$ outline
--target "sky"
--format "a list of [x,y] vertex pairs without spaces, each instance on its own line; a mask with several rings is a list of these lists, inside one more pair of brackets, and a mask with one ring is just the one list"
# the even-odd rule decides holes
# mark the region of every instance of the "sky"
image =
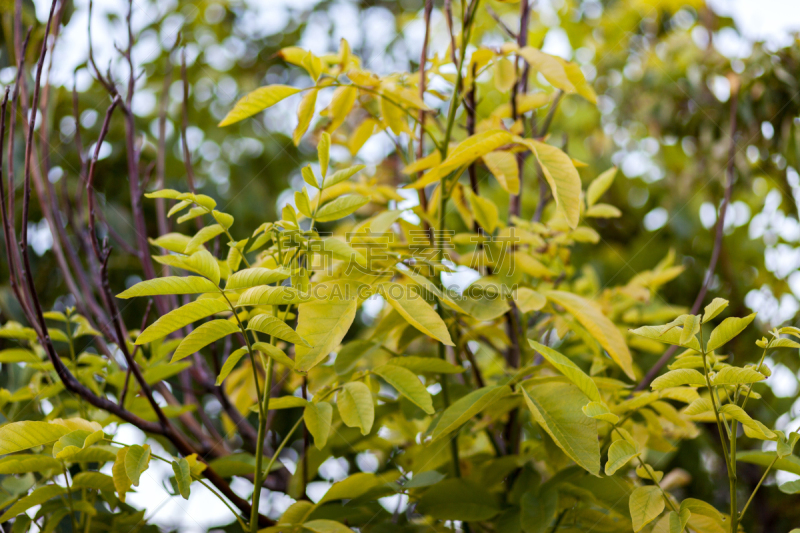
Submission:
[[[214,496],[196,483],[192,485],[192,495],[188,501],[172,496],[165,488],[172,473],[168,466],[154,463],[135,494],[129,496],[130,503],[146,510],[147,519],[164,528],[179,527],[181,531],[204,531],[210,527],[229,522],[229,512]],[[733,18],[744,39],[732,32],[727,33],[718,45],[724,48],[723,53],[733,56],[747,56],[751,41],[763,40],[776,47],[791,43],[790,32],[800,30],[800,0],[708,0],[709,5],[718,13]],[[76,11],[71,22],[62,35],[62,42],[70,44],[56,48],[54,82],[72,84],[72,73],[77,65],[84,61],[87,48],[86,19],[88,0],[75,0]],[[128,2],[122,0],[104,0],[95,3],[93,37],[98,63],[103,65],[113,53],[112,40],[116,35],[105,20],[104,13],[123,13]],[[256,0],[250,0],[260,15],[249,22],[261,31],[277,32],[286,21],[287,5],[294,9],[309,8],[316,4],[315,0],[269,0],[261,3]],[[165,0],[156,4],[142,1],[135,3],[140,9],[134,9],[134,27],[141,27],[149,16],[153,18],[175,10],[178,4],[177,0]],[[150,35],[136,48],[137,62],[147,62],[151,54],[157,55],[163,42],[174,41],[175,28],[164,30],[161,35]],[[350,32],[369,32],[369,27],[355,28],[347,22],[353,19],[345,15],[353,9],[352,2],[340,1],[331,11],[334,24],[344,20],[345,26],[336,31],[351,40]],[[262,504],[264,509],[271,508],[271,515],[276,516],[293,501],[287,497],[274,495],[264,490]],[[341,479],[348,473],[334,460],[330,460],[321,468],[331,480]],[[129,426],[123,426],[117,439],[128,442],[142,442],[142,433]],[[38,19],[45,20],[50,6],[50,0],[35,0]],[[319,499],[330,484],[317,482],[309,491],[313,499]],[[233,487],[244,496],[251,491],[251,484],[243,482]],[[87,78],[77,80],[79,89],[92,81]],[[386,502],[393,510],[396,503]],[[371,21],[367,26],[384,21]],[[294,468],[290,461],[287,467]]]

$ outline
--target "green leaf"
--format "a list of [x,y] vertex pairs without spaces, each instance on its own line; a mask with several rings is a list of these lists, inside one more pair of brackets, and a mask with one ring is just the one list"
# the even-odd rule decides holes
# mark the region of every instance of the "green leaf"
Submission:
[[608,451],[608,460],[605,467],[605,473],[610,476],[615,474],[621,468],[627,464],[632,459],[640,455],[635,446],[623,439],[619,439],[612,443]]
[[706,398],[698,398],[686,407],[683,411],[684,414],[691,416],[702,414],[713,410],[713,406],[710,400]]
[[770,430],[762,423],[752,418],[740,407],[734,404],[725,404],[718,410],[722,414],[741,423],[744,431],[748,437],[763,440],[774,440],[778,437],[774,432]]
[[295,360],[297,370],[302,371],[308,371],[326,359],[330,353],[338,347],[354,320],[358,306],[357,301],[329,297],[300,304],[298,308],[298,318],[297,333],[310,344],[311,348],[300,345],[295,345],[296,355]]
[[359,427],[363,435],[369,434],[374,421],[374,405],[371,391],[364,383],[358,381],[346,383],[337,394],[337,405],[343,422],[350,427]]
[[103,439],[104,435],[103,430],[91,431],[80,429],[71,432],[61,437],[53,446],[52,454],[54,458],[61,460],[65,460],[79,452],[83,449]]
[[425,300],[420,290],[416,290],[413,285],[387,282],[379,286],[380,293],[395,310],[410,324],[423,333],[446,345],[454,346],[447,327],[439,315]]
[[189,463],[186,458],[181,457],[178,461],[172,461],[172,468],[176,479],[178,490],[182,497],[188,500],[190,495],[190,486],[192,481]]
[[264,342],[258,342],[253,344],[253,349],[262,352],[270,358],[279,363],[293,370],[295,369],[295,362],[290,358],[282,350],[271,344]]
[[366,168],[365,165],[356,165],[340,170],[332,174],[331,177],[325,180],[325,187],[327,188],[339,183],[347,180],[357,173]]
[[756,312],[743,318],[731,317],[726,319],[713,330],[709,338],[706,348],[706,352],[710,352],[715,350],[723,345],[738,335],[752,322],[756,315]]
[[[767,468],[776,459],[776,452],[748,451],[737,452],[736,460],[742,462],[759,465]],[[773,467],[774,469],[781,470],[795,474],[800,475],[800,458],[794,455],[789,455],[782,458],[778,458]]]
[[400,366],[388,364],[373,369],[373,372],[382,378],[404,396],[428,414],[434,414],[434,410],[430,394],[415,374],[409,370]]
[[546,297],[540,293],[531,289],[523,287],[521,287],[516,291],[515,302],[520,311],[524,313],[541,310],[546,303]]
[[327,402],[321,401],[317,403],[307,403],[304,412],[304,419],[306,426],[314,439],[315,445],[320,450],[324,448],[330,433],[333,411],[332,405]]
[[11,363],[39,363],[41,360],[36,354],[26,349],[18,348],[12,348],[0,351],[0,363],[6,364]]
[[248,322],[247,329],[257,331],[277,338],[293,344],[301,344],[309,347],[309,344],[289,326],[283,321],[271,315],[262,314],[251,318]]
[[25,512],[29,509],[35,506],[40,505],[49,500],[57,496],[65,494],[68,491],[60,486],[51,484],[42,486],[36,489],[30,494],[22,498],[15,503],[4,513],[0,517],[0,522],[5,522]]
[[438,170],[442,176],[458,168],[469,165],[481,157],[507,144],[511,143],[513,139],[513,135],[507,131],[498,129],[493,129],[472,135],[463,141],[457,146],[451,150],[446,160],[439,165]]
[[724,309],[728,307],[729,303],[727,300],[720,298],[715,298],[710,304],[705,307],[705,312],[702,318],[702,322],[705,324],[720,314]]
[[484,521],[492,518],[500,512],[501,507],[495,496],[485,488],[475,483],[462,479],[446,479],[427,490],[420,499],[416,509],[418,513],[440,520]]
[[232,215],[216,210],[212,210],[212,216],[223,228],[228,229],[233,225],[234,221],[234,217]]
[[[681,342],[682,330],[676,327],[658,326],[643,326],[629,331],[637,335],[648,338],[667,344],[681,346]],[[698,352],[702,351],[697,338],[692,337],[687,344],[682,346],[689,348]]]
[[386,364],[400,366],[408,369],[415,374],[454,374],[464,372],[466,369],[460,366],[456,366],[449,362],[437,357],[411,356],[405,356],[401,357],[394,357],[388,360]]
[[231,334],[239,331],[238,326],[228,320],[222,319],[217,319],[206,322],[194,330],[181,341],[174,353],[170,362],[173,363],[187,357],[214,342]]
[[588,402],[588,398],[573,383],[555,382],[544,382],[527,389],[520,387],[526,402],[535,420],[551,437],[555,442],[573,461],[593,475],[599,476],[600,466],[600,450],[597,434],[597,421],[583,414],[582,407]]
[[582,409],[583,413],[588,417],[608,422],[615,425],[619,420],[620,417],[610,411],[605,403],[594,401],[585,405]]
[[216,380],[216,385],[219,387],[235,367],[242,357],[248,354],[248,349],[244,347],[232,352],[225,361]]
[[63,425],[46,422],[34,421],[22,421],[20,422],[13,422],[0,427],[0,455],[8,454],[51,443],[56,441],[63,436],[78,428],[70,428]]
[[55,458],[44,455],[12,455],[0,459],[0,475],[21,474],[32,472],[43,472],[55,469],[61,469],[61,462]]
[[246,290],[239,298],[235,307],[261,305],[288,305],[300,303],[304,298],[295,288],[286,286],[258,286]]
[[352,533],[352,530],[343,524],[340,523],[333,520],[323,519],[315,519],[302,524],[303,529],[307,529],[313,533]]
[[681,345],[687,345],[694,336],[699,332],[700,326],[700,317],[696,315],[686,315],[681,335],[680,341]]
[[595,205],[600,198],[609,188],[613,182],[617,172],[617,167],[612,167],[601,174],[589,184],[586,193],[586,200],[589,207]]
[[140,476],[148,468],[151,456],[149,444],[142,445],[135,445],[128,447],[128,451],[125,457],[125,472],[128,478],[134,486],[138,486],[140,481]]
[[551,190],[557,206],[564,214],[570,228],[575,229],[579,224],[581,205],[581,181],[572,159],[559,149],[551,145],[531,139],[525,139],[515,136],[514,141],[529,148],[540,164],[544,176]]
[[225,290],[229,290],[242,289],[272,284],[286,279],[290,277],[291,271],[283,266],[275,270],[259,267],[254,267],[241,270],[231,275],[226,282]]
[[595,382],[568,358],[551,348],[529,339],[530,346],[539,353],[552,365],[561,373],[571,381],[591,400],[595,402],[602,402],[602,398]]
[[698,371],[693,369],[676,369],[668,372],[660,376],[654,380],[651,385],[652,390],[660,390],[684,385],[697,386],[706,386],[705,376]]
[[318,241],[316,240],[309,242],[309,249],[315,253],[319,254],[323,257],[329,257],[336,259],[350,262],[354,262],[364,267],[368,267],[366,258],[358,251],[345,242],[335,237],[327,237]]
[[190,240],[186,245],[185,254],[192,254],[198,250],[203,244],[224,233],[224,228],[219,224],[212,224],[201,228]]
[[524,493],[520,502],[521,510],[520,519],[522,530],[526,533],[548,533],[551,529],[551,523],[555,517],[558,506],[558,494],[557,490],[540,491],[530,490]]
[[222,127],[235,123],[254,115],[268,108],[287,97],[300,92],[300,89],[284,85],[271,85],[269,86],[261,87],[249,93],[243,97],[236,103],[234,107],[218,125]]
[[789,494],[800,494],[800,480],[795,480],[788,482],[784,483],[779,486],[779,490],[784,493]]
[[71,486],[71,490],[86,488],[98,490],[111,493],[115,492],[115,486],[112,477],[99,472],[89,471],[85,471],[79,473],[74,476]]
[[225,300],[219,299],[204,298],[189,303],[165,314],[141,333],[136,340],[137,345],[146,344],[164,337],[194,322],[215,314],[231,310]]
[[559,305],[576,318],[601,345],[630,379],[635,379],[632,363],[632,358],[623,337],[613,322],[604,315],[600,309],[596,307],[594,303],[569,292],[559,291],[546,291],[545,296],[551,301]]
[[450,405],[441,416],[431,435],[433,441],[443,438],[459,428],[469,420],[498,400],[511,394],[511,389],[506,385],[484,387],[471,392]]
[[184,277],[170,276],[168,277],[156,278],[140,282],[121,293],[117,295],[117,298],[125,299],[134,297],[145,296],[192,294],[217,292],[218,288],[214,283],[204,277],[190,276]]
[[766,376],[750,368],[745,368],[730,366],[725,366],[711,378],[712,385],[733,385],[754,383],[766,379]]
[[315,218],[317,222],[328,222],[338,220],[350,215],[369,202],[369,198],[356,194],[352,194],[339,197],[325,204],[317,210]]
[[486,198],[476,195],[470,189],[465,188],[466,196],[473,215],[480,226],[491,236],[500,224],[498,209],[494,202]]
[[665,503],[659,488],[651,485],[652,486],[644,486],[635,488],[631,494],[629,501],[629,505],[633,526],[634,532],[638,532],[645,526],[661,514],[665,507]]
[[129,448],[127,447],[122,447],[117,452],[115,462],[112,468],[112,477],[117,493],[119,500],[124,503],[125,501],[125,494],[130,489],[131,481],[127,474],[126,467],[126,459]]

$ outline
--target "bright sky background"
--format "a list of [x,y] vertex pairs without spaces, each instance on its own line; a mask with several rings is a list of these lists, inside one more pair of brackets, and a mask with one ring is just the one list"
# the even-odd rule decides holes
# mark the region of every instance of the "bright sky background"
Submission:
[[[169,467],[154,461],[134,495],[129,495],[129,503],[145,510],[147,519],[164,528],[178,528],[182,531],[202,531],[229,521],[229,511],[213,496],[197,483],[192,485],[192,496],[188,502],[179,497],[171,497],[164,487],[172,473]],[[747,41],[764,40],[776,47],[791,44],[790,31],[800,31],[800,0],[707,0],[716,12],[733,18]],[[75,0],[76,11],[56,50],[54,82],[71,84],[74,67],[85,60],[87,47],[86,28],[87,0]],[[287,21],[289,11],[308,9],[315,4],[316,0],[249,0],[259,14],[247,23],[254,32],[277,33]],[[114,55],[112,38],[119,38],[124,45],[125,36],[114,32],[107,24],[104,13],[124,13],[128,2],[124,0],[102,0],[95,3],[93,35],[98,64],[103,65]],[[331,10],[335,34],[351,38],[351,34],[380,33],[390,21],[362,21],[361,28],[352,26],[352,2],[339,1]],[[145,63],[157,55],[161,46],[173,44],[176,27],[163,30],[161,35],[146,35],[136,47],[134,60]],[[177,0],[161,0],[157,5],[141,0],[134,0],[134,28],[143,26],[149,18],[158,18],[161,13],[175,12],[178,4]],[[262,509],[271,508],[271,515],[276,516],[293,501],[286,496],[275,497],[265,490],[262,494]],[[749,44],[734,35],[728,35],[722,52],[746,57]],[[321,474],[332,481],[347,476],[345,466],[332,459],[324,463]],[[119,432],[118,439],[127,442],[142,442],[143,434],[127,425]],[[312,483],[308,490],[312,499],[319,499],[329,485],[324,482]],[[38,19],[45,20],[50,6],[50,0],[35,0]],[[244,496],[251,491],[251,483],[238,480],[233,483],[233,489]],[[90,79],[79,79],[79,88],[89,85]],[[325,43],[308,41],[301,44],[312,47]],[[395,501],[385,503],[392,511],[397,506]],[[409,36],[418,28],[408,28]],[[155,442],[154,448],[166,455]],[[294,468],[290,460],[286,466]]]

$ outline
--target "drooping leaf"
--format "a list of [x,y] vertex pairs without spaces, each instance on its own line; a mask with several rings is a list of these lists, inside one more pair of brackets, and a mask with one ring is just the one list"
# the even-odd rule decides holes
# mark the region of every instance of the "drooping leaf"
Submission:
[[555,382],[544,382],[528,388],[521,387],[522,393],[535,421],[546,431],[555,442],[573,461],[593,475],[599,476],[600,466],[600,450],[597,434],[597,421],[583,414],[582,407],[588,403],[588,398],[573,383]]
[[380,285],[380,293],[394,309],[413,326],[420,331],[444,344],[454,346],[446,325],[436,311],[426,302],[421,292],[413,290],[412,285],[388,282]]
[[569,359],[555,350],[537,342],[529,339],[530,346],[539,353],[561,373],[571,381],[591,400],[597,402],[602,402],[602,398],[595,382],[576,365]]
[[763,440],[773,440],[777,438],[777,435],[762,423],[752,418],[740,407],[734,404],[727,404],[720,407],[719,412],[723,415],[737,421],[742,424],[744,432],[748,437]]
[[620,439],[613,442],[609,448],[608,453],[608,460],[605,467],[605,471],[606,475],[614,475],[617,471],[628,463],[632,459],[636,457],[640,454],[634,445],[623,439]]
[[475,194],[469,189],[465,189],[465,195],[469,203],[473,216],[480,226],[490,235],[494,233],[500,223],[498,210],[496,205],[490,200]]
[[654,485],[636,487],[631,494],[629,501],[629,505],[633,526],[634,532],[638,532],[645,526],[661,514],[665,507],[664,499],[659,488]]
[[652,390],[658,390],[685,385],[696,386],[706,386],[706,381],[704,375],[693,369],[676,369],[668,372],[660,376],[654,380],[651,385]]
[[800,458],[795,455],[790,455],[780,458],[775,461],[776,457],[776,452],[772,451],[768,452],[752,450],[754,451],[745,451],[737,452],[737,461],[768,467],[774,461],[773,469],[781,470],[795,474],[800,476]]
[[235,104],[233,108],[219,124],[220,128],[240,121],[256,114],[268,108],[287,97],[300,92],[300,89],[284,85],[272,85],[261,87],[249,93],[243,97]]
[[301,139],[307,130],[313,117],[314,113],[318,90],[316,89],[310,89],[303,97],[298,107],[297,111],[298,123],[293,134],[293,141],[295,146],[299,145]]
[[694,336],[699,332],[700,326],[700,317],[696,315],[686,315],[681,335],[680,341],[681,345],[687,345]]
[[561,150],[551,145],[531,139],[525,139],[516,136],[514,141],[529,148],[540,164],[544,176],[551,190],[557,206],[563,212],[570,227],[574,229],[578,226],[581,204],[581,184],[580,177],[571,159]]
[[511,394],[511,390],[507,385],[501,386],[487,386],[471,392],[450,405],[441,416],[431,435],[433,441],[443,438],[459,428],[465,423],[495,402]]
[[332,420],[333,408],[331,404],[327,402],[321,401],[317,403],[307,403],[304,412],[304,419],[306,426],[314,439],[315,445],[320,450],[325,447],[330,431]]
[[548,291],[544,294],[548,299],[561,306],[577,319],[601,345],[609,354],[614,361],[619,365],[628,377],[635,379],[632,363],[632,358],[624,339],[614,323],[609,319],[591,302],[575,294],[563,291]]
[[364,383],[357,381],[346,383],[342,388],[337,395],[337,404],[342,420],[347,426],[360,428],[363,435],[369,434],[374,421],[374,405],[371,391]]
[[54,443],[52,453],[54,458],[61,460],[65,460],[91,445],[103,439],[104,435],[102,430],[90,431],[80,429],[71,432],[63,436]]
[[219,386],[231,372],[242,357],[248,354],[248,348],[244,347],[233,351],[228,357],[222,367],[216,381],[216,385]]
[[217,292],[218,288],[215,284],[206,278],[194,276],[181,277],[173,276],[156,278],[140,282],[121,293],[117,295],[117,298],[125,299],[134,297],[147,296],[193,294]]
[[322,186],[325,187],[324,181],[327,174],[330,155],[330,148],[331,140],[329,132],[322,132],[317,148],[318,156],[322,178]]
[[738,335],[752,322],[756,315],[756,312],[743,318],[731,317],[726,319],[713,330],[709,338],[706,348],[707,353],[713,351],[720,347]]
[[190,495],[191,476],[190,465],[186,458],[183,457],[178,460],[172,462],[172,468],[176,479],[178,490],[182,497],[188,500]]
[[116,459],[112,468],[112,478],[119,498],[121,502],[125,503],[125,495],[131,485],[131,481],[127,474],[126,465],[126,459],[129,448],[127,447],[122,447],[117,452]]
[[125,472],[128,478],[134,486],[138,486],[140,481],[140,475],[148,469],[151,456],[149,445],[145,444],[143,446],[135,445],[129,447],[124,459],[125,463]]
[[276,317],[270,315],[262,314],[251,318],[248,322],[247,329],[257,331],[265,334],[270,335],[293,344],[301,344],[309,347],[307,342],[288,325],[283,321]]
[[228,304],[223,299],[218,299],[204,298],[187,304],[183,306],[173,310],[162,316],[155,322],[143,331],[136,339],[136,344],[146,344],[164,337],[196,321],[221,312],[230,311]]
[[326,128],[328,132],[333,132],[342,124],[353,107],[359,91],[353,86],[345,85],[339,87],[334,91],[328,111],[328,116],[331,120],[330,124]]
[[511,194],[518,194],[520,186],[518,169],[516,157],[513,153],[506,151],[494,151],[483,155],[482,158],[490,172],[494,176],[505,191]]
[[433,414],[434,410],[430,394],[415,374],[409,370],[400,366],[388,364],[374,368],[372,371],[381,377],[401,394],[428,414]]
[[175,351],[171,360],[173,363],[187,357],[212,343],[226,336],[239,331],[239,327],[230,321],[222,319],[217,319],[206,322],[194,330],[182,340]]

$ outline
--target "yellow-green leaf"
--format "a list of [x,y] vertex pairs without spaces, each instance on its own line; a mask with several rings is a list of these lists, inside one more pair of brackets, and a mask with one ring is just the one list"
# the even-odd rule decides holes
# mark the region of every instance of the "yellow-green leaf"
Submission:
[[300,303],[304,298],[298,290],[292,287],[284,286],[257,286],[249,289],[242,293],[236,304],[237,307],[246,306],[269,305],[287,305]]
[[410,324],[420,331],[444,344],[454,346],[446,325],[442,319],[426,301],[419,290],[413,290],[411,285],[389,282],[381,284],[379,288],[382,295],[393,308]]
[[220,128],[237,122],[254,115],[268,108],[287,97],[300,92],[300,89],[284,85],[272,85],[256,89],[240,99],[233,108],[219,124]]
[[568,358],[551,348],[529,339],[529,343],[532,348],[541,355],[562,374],[575,384],[590,400],[597,402],[602,402],[602,398],[595,382]]
[[740,407],[734,404],[726,404],[719,409],[720,413],[742,424],[744,432],[748,437],[763,440],[774,440],[778,437],[774,432],[769,429],[762,423],[752,418]]
[[318,222],[327,222],[340,219],[350,215],[369,202],[369,198],[356,194],[352,194],[339,197],[330,202],[326,203],[322,207],[318,209],[315,217]]
[[720,314],[724,309],[728,307],[729,303],[728,301],[722,298],[714,298],[710,304],[705,307],[705,312],[702,319],[702,323],[706,323],[714,318]]
[[516,142],[529,148],[540,164],[544,176],[551,189],[558,208],[562,210],[570,227],[574,229],[578,224],[580,216],[580,209],[581,181],[577,170],[571,158],[561,150],[551,145],[531,139],[526,139],[515,137]]
[[711,381],[713,385],[733,385],[754,383],[766,379],[766,376],[750,368],[743,368],[730,366],[726,366],[714,375]]
[[314,114],[318,90],[316,88],[308,91],[303,97],[297,109],[298,124],[293,133],[293,141],[296,146],[299,145],[300,140],[307,130],[309,126]]
[[337,404],[343,423],[348,426],[360,428],[363,435],[369,434],[374,421],[374,405],[371,391],[364,383],[357,381],[346,383],[343,387],[337,394]]
[[16,502],[4,513],[0,517],[0,522],[5,522],[25,512],[29,509],[35,506],[40,505],[49,500],[57,496],[65,494],[67,490],[57,485],[52,484],[42,486],[36,489],[30,494],[22,498]]
[[112,468],[112,478],[119,498],[121,502],[125,503],[125,495],[131,485],[131,481],[127,474],[126,467],[126,459],[129,448],[127,447],[118,449],[115,462]]
[[543,308],[546,303],[546,299],[544,295],[532,289],[524,287],[521,287],[517,289],[514,299],[517,306],[522,313],[528,313],[533,311],[537,311]]
[[151,454],[149,445],[145,444],[143,446],[137,445],[130,446],[125,457],[125,472],[128,478],[134,486],[138,486],[140,481],[141,474],[146,471],[149,465]]
[[115,491],[115,486],[112,477],[100,472],[92,471],[86,471],[78,473],[74,477],[71,486],[71,490],[87,488],[112,493]]
[[511,394],[511,389],[506,385],[484,387],[473,391],[452,404],[444,411],[431,435],[434,441],[446,436],[458,429],[465,423],[495,402]]
[[140,345],[149,343],[164,337],[196,321],[218,313],[231,310],[224,300],[207,298],[209,299],[202,299],[191,302],[164,315],[143,331],[136,339],[136,344]]
[[433,414],[434,412],[431,396],[425,387],[414,373],[404,367],[388,364],[374,368],[373,372],[381,377],[401,394],[406,397],[413,403],[429,414]]
[[5,457],[0,460],[0,475],[21,474],[32,472],[42,472],[57,469],[61,470],[61,462],[55,458],[44,455],[27,455],[20,454]]
[[282,350],[271,344],[264,342],[258,342],[253,344],[253,349],[263,353],[275,361],[291,369],[295,369],[295,364],[293,360],[286,355]]
[[468,137],[452,150],[446,160],[442,162],[438,168],[440,173],[445,174],[457,168],[468,165],[477,159],[503,146],[512,142],[513,136],[510,132],[498,129],[492,129]]
[[331,404],[327,402],[321,401],[317,403],[307,403],[304,412],[304,419],[306,426],[314,439],[315,445],[318,449],[323,449],[329,436],[332,420],[333,408]]
[[[655,326],[644,326],[630,331],[631,333],[658,341],[667,344],[676,345],[681,346],[682,329],[677,327]],[[688,343],[682,346],[701,352],[701,347],[696,337],[691,337]]]
[[328,116],[331,120],[330,124],[326,128],[328,132],[333,132],[342,124],[353,107],[359,91],[353,86],[344,85],[337,88],[334,92],[328,111]]
[[205,323],[194,330],[181,341],[173,355],[171,362],[176,362],[198,351],[208,345],[226,336],[239,331],[238,327],[230,321],[222,319],[216,319]]
[[658,377],[652,382],[651,387],[654,390],[660,390],[684,385],[697,386],[705,386],[706,382],[703,374],[696,370],[687,368],[672,370]]
[[203,244],[223,233],[224,233],[224,228],[219,224],[212,224],[204,227],[197,232],[189,241],[186,246],[185,251],[186,254],[191,254],[198,250]]
[[482,156],[483,161],[492,175],[496,178],[498,182],[505,191],[514,195],[519,194],[519,171],[516,158],[513,153],[506,151],[493,151]]
[[465,372],[465,368],[456,365],[437,357],[409,356],[395,357],[388,360],[387,364],[399,366],[406,368],[416,374],[452,374]]
[[660,490],[657,486],[650,485],[635,488],[631,494],[629,501],[629,505],[634,532],[638,532],[645,526],[660,515],[666,506]]
[[706,349],[707,353],[713,351],[720,347],[738,335],[752,322],[756,315],[756,312],[743,318],[731,317],[726,319],[715,328],[710,335]]
[[528,389],[521,387],[522,393],[535,421],[545,430],[559,447],[577,464],[593,475],[599,476],[600,466],[600,449],[597,430],[597,421],[583,414],[582,407],[588,403],[588,398],[573,383],[553,381],[536,384]]
[[621,468],[627,464],[630,460],[640,455],[635,446],[624,439],[620,439],[613,442],[609,448],[608,453],[608,460],[605,467],[605,474],[611,476]]
[[307,529],[313,533],[352,533],[352,530],[343,524],[334,520],[324,519],[315,519],[302,524],[303,529]]
[[331,141],[329,133],[323,132],[320,138],[317,149],[322,178],[322,184],[323,188],[325,185],[324,181],[327,174],[330,155],[330,145]]
[[488,199],[475,194],[470,189],[465,188],[466,196],[475,219],[483,230],[490,235],[494,233],[500,223],[498,209],[494,202]]
[[585,405],[582,409],[583,413],[588,417],[608,422],[615,425],[619,420],[620,417],[610,411],[605,403],[596,401],[594,401]]
[[225,361],[216,380],[216,385],[219,386],[231,372],[242,357],[248,353],[247,348],[239,348],[231,353]]
[[190,465],[186,458],[183,457],[178,460],[172,462],[172,468],[176,479],[178,490],[182,497],[188,500],[190,495],[191,476]]
[[295,361],[298,371],[308,371],[327,358],[330,353],[337,348],[349,329],[355,317],[358,305],[356,299],[350,300],[327,297],[322,299],[300,304],[298,308],[298,318],[297,333],[310,344],[311,348],[300,345],[295,346],[296,356]]
[[366,165],[356,165],[334,172],[330,177],[325,180],[325,187],[327,188],[347,180],[357,173],[364,169]]
[[624,339],[615,324],[603,314],[601,310],[596,307],[594,303],[572,293],[561,291],[548,291],[545,295],[548,299],[561,306],[578,320],[591,335],[597,340],[630,379],[635,379],[632,363],[632,358]]
[[103,430],[89,431],[81,429],[70,432],[63,436],[53,444],[52,454],[54,458],[61,460],[66,460],[83,449],[103,439],[104,435]]
[[218,290],[217,286],[212,282],[206,278],[194,276],[181,277],[173,276],[156,278],[140,282],[121,293],[117,295],[117,298],[125,299],[134,297],[147,296],[193,294],[215,292]]
[[587,206],[591,207],[594,206],[600,198],[609,188],[613,182],[617,171],[617,167],[612,167],[601,174],[589,184],[586,193]]
[[283,321],[271,315],[262,314],[251,318],[248,322],[247,329],[257,331],[277,338],[293,344],[301,344],[309,347],[309,344],[289,326]]
[[35,421],[21,421],[6,424],[0,428],[0,456],[55,442],[63,436],[77,429],[96,430],[102,428],[96,423],[92,426],[84,427],[80,425]]
[[259,267],[254,267],[241,270],[231,275],[226,282],[225,290],[229,290],[242,289],[266,285],[290,278],[291,272],[288,268],[280,267],[277,269],[271,269]]

